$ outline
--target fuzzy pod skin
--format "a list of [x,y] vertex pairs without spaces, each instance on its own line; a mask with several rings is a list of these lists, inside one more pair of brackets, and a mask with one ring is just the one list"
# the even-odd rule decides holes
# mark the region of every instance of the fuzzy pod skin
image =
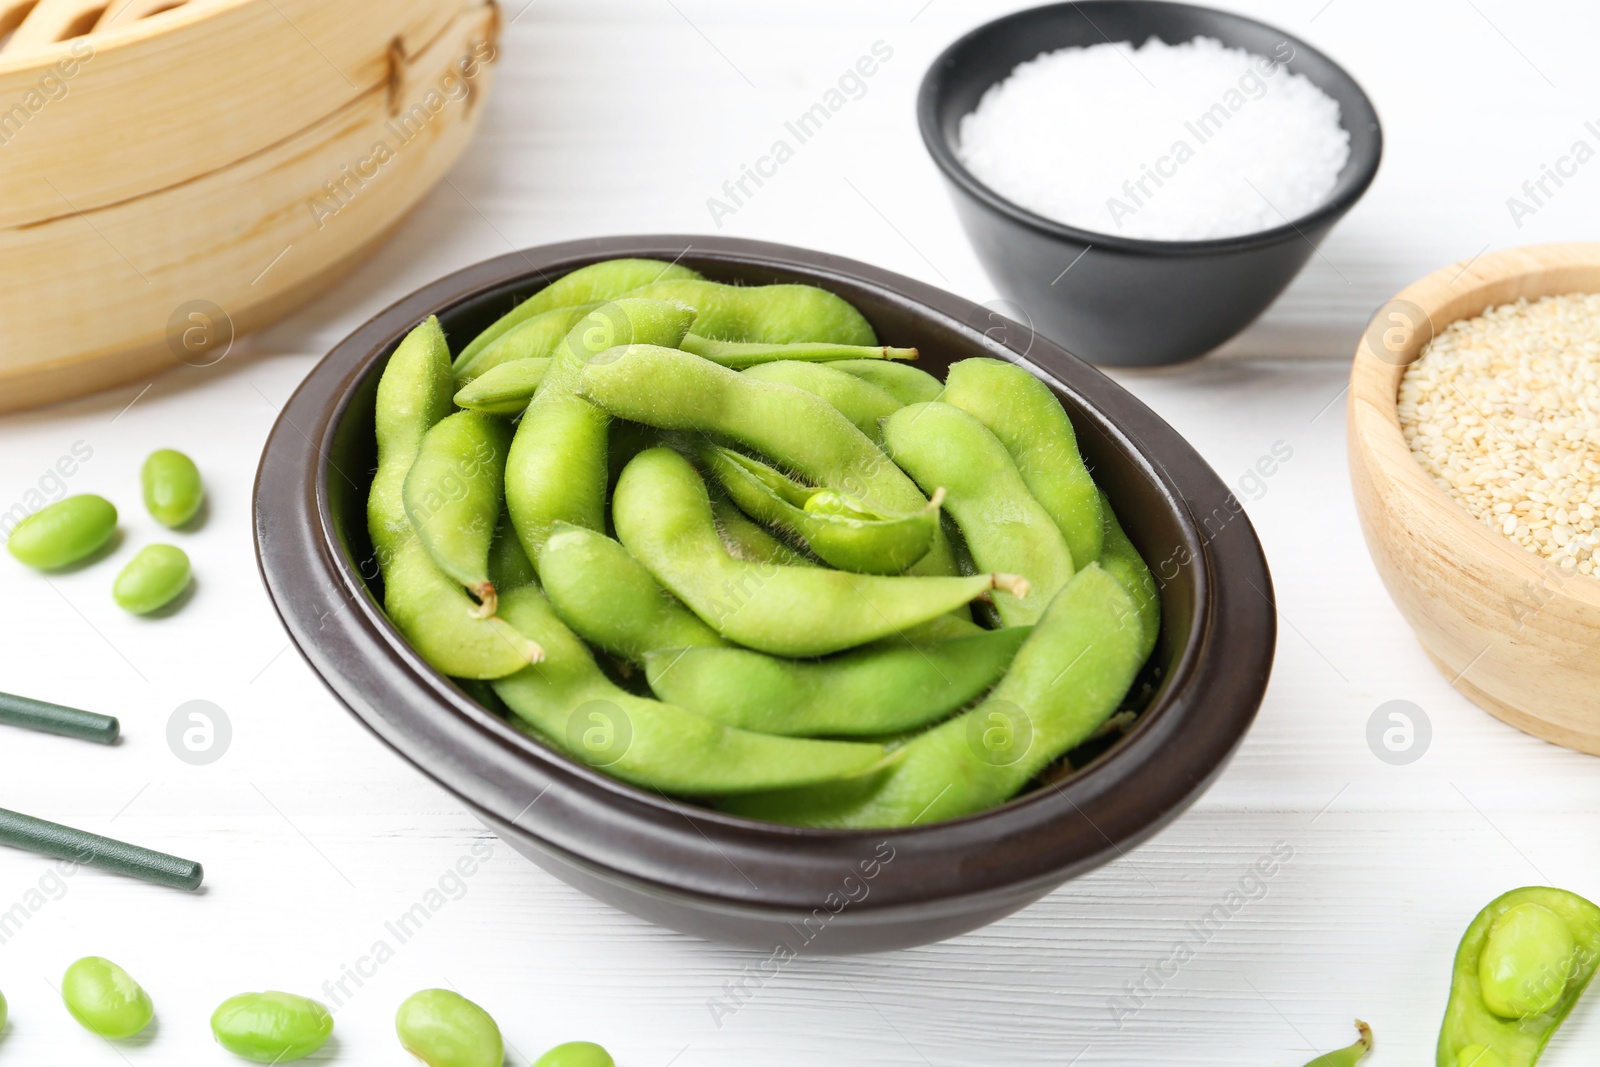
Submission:
[[161,449],[154,452],[146,459],[141,472],[143,499],[148,512],[166,527],[177,528],[189,522],[200,509],[204,495],[200,473],[193,461],[184,453],[171,449]]
[[893,753],[882,770],[834,785],[732,799],[720,805],[724,810],[754,818],[816,827],[859,828],[920,825],[974,814],[1005,803],[1050,764],[1092,736],[1116,710],[1139,671],[1141,636],[1131,598],[1120,583],[1093,563],[1063,588],[1021,647],[1008,672],[980,704],[911,739]]
[[511,426],[499,417],[465,410],[445,417],[427,431],[403,483],[403,503],[415,533],[438,568],[474,595],[480,603],[479,617],[493,616],[496,592],[488,576],[489,552],[497,521],[503,509],[505,464],[512,434]]
[[7,547],[11,554],[26,565],[42,570],[58,569],[79,561],[99,550],[111,539],[117,525],[117,509],[107,500],[94,494],[82,494],[68,497],[44,508],[16,524],[8,539]]
[[125,1039],[135,1036],[146,1028],[154,1017],[153,1004],[147,992],[120,966],[102,957],[85,957],[68,966],[61,983],[61,995],[70,1014],[89,1031],[107,1039]]
[[477,1004],[449,990],[431,989],[417,992],[403,1001],[396,1013],[396,1031],[403,1047],[428,1067],[502,1067],[504,1056],[503,1037],[494,1019]]
[[1151,572],[1120,524],[1108,499],[1102,491],[1100,495],[1104,529],[1102,552],[1098,562],[1107,572],[1120,581],[1129,592],[1135,602],[1142,635],[1141,648],[1146,659],[1155,648],[1161,627],[1161,606],[1158,588]]
[[753,563],[780,564],[794,566],[816,566],[818,562],[780,540],[746,515],[730,501],[720,496],[712,499],[713,514],[718,534],[725,548],[733,558]]
[[431,318],[412,331],[392,354],[378,385],[375,416],[379,466],[368,497],[368,528],[384,582],[385,612],[420,655],[443,674],[470,679],[488,679],[513,673],[540,658],[539,646],[499,619],[477,617],[480,606],[435,564],[414,531],[404,505],[404,482],[428,430],[450,413],[452,388],[448,348],[436,319]]
[[630,783],[679,795],[712,796],[779,788],[779,782],[797,784],[826,782],[861,773],[880,761],[885,751],[877,744],[785,738],[733,729],[675,705],[640,697],[619,688],[602,673],[584,643],[565,625],[537,589],[527,587],[508,594],[501,609],[508,619],[538,639],[548,653],[545,663],[493,683],[496,692],[531,733],[579,761]]
[[113,598],[119,606],[134,614],[148,614],[165,606],[181,595],[190,584],[191,570],[189,558],[180,548],[166,544],[154,544],[143,547],[118,574],[113,586]]
[[[795,472],[812,484],[854,496],[879,514],[913,514],[929,503],[913,481],[839,411],[816,395],[777,382],[764,382],[674,349],[640,343],[602,353],[582,368],[580,393],[616,416],[669,430],[682,430],[721,436],[764,456],[778,467]],[[933,545],[910,572],[922,575],[957,575],[953,551],[941,531],[935,533]]]
[[517,533],[530,560],[538,569],[544,544],[557,521],[599,530],[604,529],[605,499],[610,470],[608,460],[610,415],[576,392],[581,368],[589,358],[616,345],[638,342],[676,346],[695,315],[692,309],[659,300],[625,299],[603,305],[582,319],[559,344],[544,379],[517,428],[506,464],[506,499]]
[[615,1067],[615,1061],[603,1047],[591,1042],[580,1041],[565,1043],[549,1050],[533,1063],[533,1067]]
[[[659,281],[699,279],[701,275],[691,269],[663,261],[630,258],[605,261],[574,270],[518,304],[469,343],[456,358],[457,375],[472,365],[475,357],[508,333],[537,316],[560,310],[588,308],[616,299],[635,289]],[[557,338],[558,343],[574,323],[568,324]],[[486,367],[473,367],[474,373],[481,373]]]
[[613,498],[613,518],[620,541],[636,559],[708,625],[735,643],[776,655],[803,657],[824,655],[890,636],[963,606],[997,586],[1026,593],[1026,584],[1006,575],[983,574],[964,577],[876,576],[818,568],[746,563],[729,555],[720,540],[704,482],[687,459],[667,447],[644,451],[624,469]]
[[498,365],[463,385],[454,395],[454,403],[461,408],[482,412],[486,414],[510,417],[522,414],[545,377],[550,361],[548,357],[536,358],[518,359]]
[[783,344],[770,344],[757,342],[714,340],[690,331],[679,345],[681,349],[733,369],[743,369],[777,361],[804,361],[814,363],[824,363],[844,361],[869,362],[918,359],[917,349],[835,344],[823,342],[803,342]]
[[1074,428],[1059,400],[1044,383],[1020,366],[989,358],[972,358],[952,364],[940,400],[969,412],[992,431],[1010,453],[1025,483],[1054,521],[1072,553],[1075,566],[1080,567],[1099,558],[1104,534],[1099,491],[1080,454]]
[[317,1001],[290,993],[268,991],[241,994],[224,1001],[213,1014],[210,1024],[214,1037],[228,1051],[247,1060],[264,1063],[281,1063],[302,1059],[320,1049],[332,1036],[335,1022],[326,1007]]
[[889,393],[863,378],[826,365],[794,361],[779,361],[757,365],[743,372],[747,375],[761,380],[778,382],[796,387],[821,397],[841,412],[864,434],[881,445],[880,421],[905,405]]
[[830,364],[835,368],[859,377],[885,391],[904,405],[930,401],[938,398],[944,387],[943,383],[927,372],[906,363],[881,360],[849,360]]
[[663,279],[627,293],[631,297],[680,302],[697,310],[691,329],[696,335],[710,340],[775,344],[817,342],[877,348],[878,340],[868,321],[846,300],[819,287],[797,284],[780,284],[756,286],[728,285],[707,280]]
[[941,487],[946,489],[945,508],[958,524],[977,569],[1022,574],[1033,590],[1025,601],[1000,592],[994,602],[1005,625],[1025,625],[1037,622],[1058,590],[1074,575],[1073,557],[1055,523],[1028,489],[1004,445],[977,418],[958,408],[937,401],[905,407],[884,421],[884,443],[889,455],[924,488]]
[[547,359],[569,330],[599,304],[584,304],[544,312],[518,324],[485,347],[467,356],[466,351],[454,361],[452,371],[458,390],[464,389],[505,366],[531,359]]
[[1030,630],[1026,627],[1012,627],[936,642],[885,642],[818,660],[789,660],[739,648],[672,648],[651,652],[644,660],[651,689],[661,699],[687,707],[734,727],[787,736],[882,736],[911,730],[939,720],[983,693],[1004,674]]

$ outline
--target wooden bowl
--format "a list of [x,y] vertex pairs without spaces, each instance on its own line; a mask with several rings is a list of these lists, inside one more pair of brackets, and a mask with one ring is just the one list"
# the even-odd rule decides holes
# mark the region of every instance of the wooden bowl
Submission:
[[491,0],[189,0],[0,0],[0,34],[15,27],[0,50],[0,318],[0,411],[32,406],[135,380],[180,362],[203,366],[222,358],[235,335],[265,324],[316,293],[370,252],[461,154],[476,126],[496,55],[499,13]]
[[1567,747],[1600,755],[1600,655],[1600,579],[1565,570],[1509,539],[1471,515],[1436,484],[1412,456],[1402,436],[1396,410],[1401,376],[1439,329],[1498,305],[1557,294],[1600,292],[1600,244],[1562,244],[1507,250],[1440,270],[1407,288],[1380,310],[1356,354],[1349,397],[1349,460],[1356,504],[1369,549],[1383,581],[1429,656],[1457,689],[1487,711],[1526,732]]

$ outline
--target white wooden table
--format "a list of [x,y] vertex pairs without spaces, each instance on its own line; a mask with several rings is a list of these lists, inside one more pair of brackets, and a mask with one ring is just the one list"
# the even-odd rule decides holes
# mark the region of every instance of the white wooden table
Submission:
[[[123,508],[125,539],[109,562],[48,580],[0,558],[0,688],[121,714],[127,739],[113,750],[8,730],[0,740],[0,804],[203,859],[209,887],[197,898],[87,871],[62,879],[40,858],[0,849],[0,984],[12,1005],[0,1062],[33,1065],[223,1063],[205,1025],[213,1005],[236,990],[279,987],[337,1000],[339,1063],[405,1063],[390,1026],[398,1000],[420,986],[453,984],[497,1015],[520,1065],[557,1041],[586,1036],[606,1043],[625,1067],[1180,1063],[1292,1067],[1350,1038],[1357,1013],[1375,1025],[1378,1067],[1430,1063],[1455,942],[1474,912],[1501,890],[1542,882],[1600,896],[1600,763],[1520,735],[1458,697],[1428,663],[1381,587],[1362,543],[1346,485],[1342,396],[1349,353],[1370,311],[1413,277],[1492,247],[1598,236],[1600,163],[1590,164],[1519,229],[1505,201],[1588,132],[1600,79],[1592,54],[1600,13],[1590,4],[1501,0],[1282,0],[1227,3],[1306,37],[1348,67],[1377,101],[1388,139],[1378,181],[1274,310],[1223,354],[1174,371],[1118,375],[1235,483],[1275,444],[1293,456],[1246,500],[1273,566],[1283,616],[1276,672],[1258,723],[1226,774],[1189,814],[1148,844],[1002,923],[945,944],[869,958],[797,961],[718,1028],[706,1004],[759,955],[696,942],[598,905],[497,845],[458,803],[388,752],[339,707],[289,646],[257,579],[250,535],[250,480],[275,412],[320,354],[367,316],[429,279],[511,248],[610,232],[718,232],[814,246],[880,264],[980,300],[994,298],[916,135],[911,102],[926,64],[956,34],[1012,5],[935,0],[748,2],[722,0],[509,0],[499,84],[475,149],[377,257],[324,298],[207,369],[183,368],[150,384],[0,421],[0,511],[39,485],[60,456],[91,449],[66,488],[107,494]],[[137,501],[137,467],[151,448],[171,445],[198,459],[212,495],[204,529],[181,537],[200,578],[194,599],[171,619],[135,620],[111,604],[109,581],[134,548],[160,535]],[[161,1022],[149,1038],[112,1049],[68,1021],[53,988],[68,961],[91,952],[122,961],[155,995]],[[866,88],[719,229],[705,203],[879,40],[893,50]],[[224,757],[204,767],[180,762],[164,737],[175,708],[197,698],[222,707],[234,733]],[[1368,717],[1393,698],[1417,703],[1431,722],[1432,743],[1418,762],[1393,767],[1368,749]],[[1543,1062],[1555,1067],[1592,1063],[1600,1049],[1600,1012],[1581,1006]],[[423,930],[375,965],[386,921],[425,900],[440,904]],[[1190,927],[1241,884],[1251,899],[1200,937]],[[1259,886],[1245,871],[1281,841],[1293,857]],[[488,847],[492,858],[430,899],[459,858]]]

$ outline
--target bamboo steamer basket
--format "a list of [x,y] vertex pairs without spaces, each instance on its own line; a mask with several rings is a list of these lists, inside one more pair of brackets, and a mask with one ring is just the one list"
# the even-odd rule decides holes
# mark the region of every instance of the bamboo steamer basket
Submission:
[[316,294],[371,252],[460,156],[477,126],[497,55],[499,11],[489,0],[0,0],[0,117],[0,338],[0,411],[23,409],[146,378],[181,362],[204,366],[223,357],[234,336],[264,325]]
[[1348,449],[1354,494],[1364,535],[1380,576],[1430,658],[1459,691],[1493,715],[1537,737],[1592,754],[1600,754],[1600,578],[1565,570],[1478,521],[1436,484],[1411,455],[1396,415],[1398,390],[1405,371],[1440,329],[1498,305],[1559,294],[1600,292],[1600,244],[1564,244],[1500,251],[1439,271],[1407,288],[1380,310],[1358,350],[1350,380]]

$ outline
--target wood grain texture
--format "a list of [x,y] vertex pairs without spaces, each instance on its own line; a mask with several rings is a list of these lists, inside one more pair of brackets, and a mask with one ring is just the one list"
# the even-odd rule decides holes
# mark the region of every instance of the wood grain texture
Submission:
[[1488,711],[1539,737],[1600,755],[1600,705],[1594,697],[1600,684],[1600,581],[1576,572],[1567,572],[1475,519],[1425,472],[1404,442],[1395,404],[1403,374],[1438,330],[1497,305],[1556,294],[1600,291],[1600,244],[1570,244],[1502,250],[1442,269],[1402,291],[1390,307],[1401,317],[1425,314],[1386,345],[1374,329],[1364,336],[1353,366],[1349,399],[1351,476],[1362,527],[1380,574],[1427,651],[1451,682]]

